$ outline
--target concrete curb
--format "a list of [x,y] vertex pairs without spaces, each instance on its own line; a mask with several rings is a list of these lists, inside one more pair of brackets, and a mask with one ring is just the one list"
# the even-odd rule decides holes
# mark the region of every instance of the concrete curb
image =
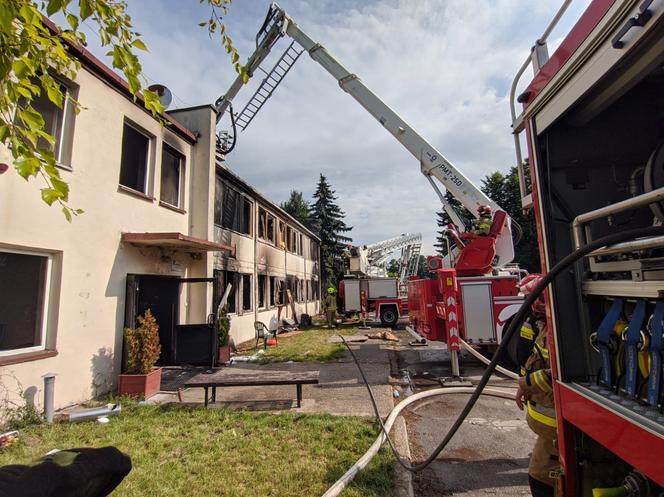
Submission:
[[[393,497],[414,497],[412,478],[412,473],[403,468],[402,466],[395,462],[395,469],[394,488]],[[410,461],[411,457],[405,420],[403,417],[398,417],[394,425],[393,434],[393,440],[401,458]]]

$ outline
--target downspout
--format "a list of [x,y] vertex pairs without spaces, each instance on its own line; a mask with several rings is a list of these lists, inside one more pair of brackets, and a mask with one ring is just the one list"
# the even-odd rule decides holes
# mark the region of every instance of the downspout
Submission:
[[[258,272],[257,249],[258,214],[258,203],[256,199],[254,199],[254,219],[253,240],[254,244],[253,263],[253,273],[254,277],[253,294],[254,322],[258,321],[258,289],[259,279]],[[267,211],[266,213],[266,223],[267,221]]]

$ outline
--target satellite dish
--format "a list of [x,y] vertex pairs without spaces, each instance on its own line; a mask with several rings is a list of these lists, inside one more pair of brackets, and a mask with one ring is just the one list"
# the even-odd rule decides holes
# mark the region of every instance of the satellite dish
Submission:
[[170,90],[166,86],[159,84],[155,84],[148,87],[148,91],[149,90],[156,93],[159,97],[160,102],[166,110],[172,101],[172,94]]

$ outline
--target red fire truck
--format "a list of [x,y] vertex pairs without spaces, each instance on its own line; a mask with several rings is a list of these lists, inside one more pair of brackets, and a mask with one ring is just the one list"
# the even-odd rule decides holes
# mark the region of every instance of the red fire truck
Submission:
[[[543,273],[548,271],[562,258],[602,236],[631,229],[661,226],[664,214],[664,2],[655,0],[593,0],[555,52],[548,58],[545,40],[562,13],[558,14],[520,70],[512,87],[513,128],[516,144],[524,208],[535,209]],[[604,495],[597,488],[623,487],[623,493],[609,495],[664,496],[664,417],[662,397],[662,365],[664,302],[664,236],[649,236],[595,250],[556,279],[547,291],[547,318],[555,347],[551,349],[562,473],[560,485],[563,496]],[[517,92],[520,78],[532,62],[535,75],[523,92]],[[521,158],[521,137],[527,145],[527,161]],[[523,106],[518,112],[514,100]]]

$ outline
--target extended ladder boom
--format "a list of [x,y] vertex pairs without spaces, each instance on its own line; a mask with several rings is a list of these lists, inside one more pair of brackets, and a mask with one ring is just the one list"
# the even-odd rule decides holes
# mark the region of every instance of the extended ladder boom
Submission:
[[[490,205],[494,211],[505,210],[490,199],[455,167],[437,150],[414,130],[388,106],[364,85],[358,77],[345,68],[321,45],[312,40],[277,4],[273,2],[260,34],[265,34],[255,52],[249,59],[247,66],[250,75],[258,67],[278,38],[284,35],[288,35],[310,54],[309,55],[334,77],[342,89],[348,93],[378,121],[420,162],[421,171],[429,180],[443,202],[443,206],[458,226],[462,226],[458,217],[451,207],[445,204],[442,194],[431,178],[435,178],[477,218],[477,208],[481,205]],[[497,266],[501,266],[513,261],[514,253],[509,217],[505,228],[498,237],[496,243]],[[239,76],[226,94],[215,103],[220,118],[242,85],[242,80]]]

